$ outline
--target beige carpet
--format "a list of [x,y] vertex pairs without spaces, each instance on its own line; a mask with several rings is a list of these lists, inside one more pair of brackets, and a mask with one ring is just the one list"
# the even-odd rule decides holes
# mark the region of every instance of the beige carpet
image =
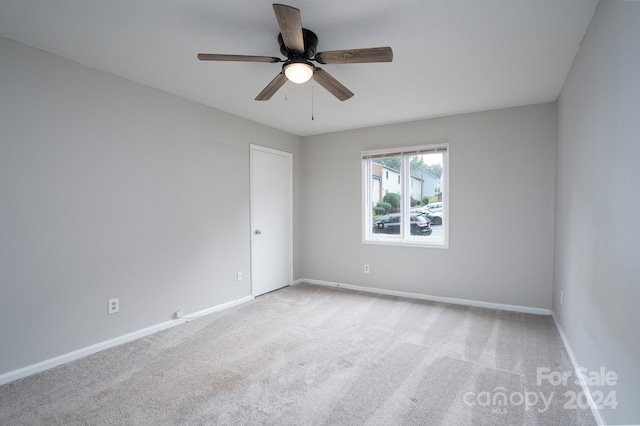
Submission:
[[302,284],[264,295],[251,302],[149,336],[0,387],[0,425],[153,425],[206,424],[339,425],[552,425],[595,424],[589,410],[565,408],[566,392],[581,392],[570,380],[566,386],[551,386],[547,381],[537,384],[537,367],[545,367],[553,371],[573,371],[552,320],[548,317],[420,301]]

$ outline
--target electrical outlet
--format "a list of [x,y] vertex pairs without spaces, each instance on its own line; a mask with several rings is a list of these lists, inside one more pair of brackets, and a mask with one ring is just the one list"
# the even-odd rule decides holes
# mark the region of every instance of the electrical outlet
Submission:
[[241,281],[243,278],[243,273],[240,271],[238,271],[237,274],[237,281]]
[[364,273],[368,273],[366,274],[370,273],[370,268],[368,264],[365,264],[364,267]]
[[108,299],[108,314],[113,314],[119,312],[119,298]]

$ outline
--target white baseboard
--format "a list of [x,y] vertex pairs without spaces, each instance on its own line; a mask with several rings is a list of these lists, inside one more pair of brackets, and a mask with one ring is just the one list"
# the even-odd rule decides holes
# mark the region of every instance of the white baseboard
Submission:
[[253,296],[248,296],[196,312],[179,319],[169,321],[158,324],[124,335],[86,347],[52,358],[18,369],[0,375],[0,385],[8,383],[61,365],[87,356],[109,348],[117,346],[158,332],[163,330],[177,326],[209,314],[231,308],[232,307],[253,300]]
[[230,308],[234,306],[245,303],[254,299],[253,295],[249,295],[242,298],[238,299],[219,305],[209,308],[187,315],[182,318],[188,321],[216,312],[222,311]]
[[[564,346],[567,352],[574,370],[575,377],[580,377],[581,375],[580,369],[571,347],[561,326],[556,317],[555,312],[552,311],[552,316]],[[591,411],[598,426],[605,426],[606,424],[602,418],[598,410],[589,387],[584,381],[580,381],[581,386],[584,393],[588,399]]]
[[548,309],[514,305],[503,304],[488,302],[465,299],[437,296],[418,293],[407,292],[354,285],[349,284],[309,279],[299,279],[294,282],[293,285],[305,282],[307,283],[325,286],[338,287],[359,291],[409,298],[461,305],[479,307],[500,310],[527,313],[546,316],[552,315],[552,311]]

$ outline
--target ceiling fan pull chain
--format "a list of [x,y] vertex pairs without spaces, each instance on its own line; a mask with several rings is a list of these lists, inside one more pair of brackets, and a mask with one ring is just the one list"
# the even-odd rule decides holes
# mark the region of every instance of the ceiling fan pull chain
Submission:
[[312,88],[311,105],[311,119],[313,122],[314,118],[314,90],[315,86],[313,78],[311,88]]

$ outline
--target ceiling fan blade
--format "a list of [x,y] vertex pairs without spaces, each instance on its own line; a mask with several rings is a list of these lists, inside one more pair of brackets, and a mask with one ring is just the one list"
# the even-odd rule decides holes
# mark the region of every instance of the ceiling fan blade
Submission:
[[274,63],[281,62],[280,58],[275,57],[261,56],[239,55],[215,54],[209,54],[201,53],[197,55],[199,60],[206,61],[234,61],[257,62],[261,62]]
[[302,29],[300,10],[292,7],[280,4],[273,4],[273,8],[277,19],[285,46],[289,50],[297,52],[304,52],[304,41]]
[[316,61],[322,64],[337,64],[360,63],[391,62],[393,58],[393,53],[391,47],[377,47],[375,48],[351,49],[320,52],[316,53],[315,58]]
[[270,99],[285,83],[287,79],[283,72],[280,72],[258,95],[254,100],[261,101],[265,101]]
[[355,95],[348,89],[328,73],[321,68],[316,67],[315,72],[313,76],[314,80],[322,86],[328,91],[341,101],[345,101]]

